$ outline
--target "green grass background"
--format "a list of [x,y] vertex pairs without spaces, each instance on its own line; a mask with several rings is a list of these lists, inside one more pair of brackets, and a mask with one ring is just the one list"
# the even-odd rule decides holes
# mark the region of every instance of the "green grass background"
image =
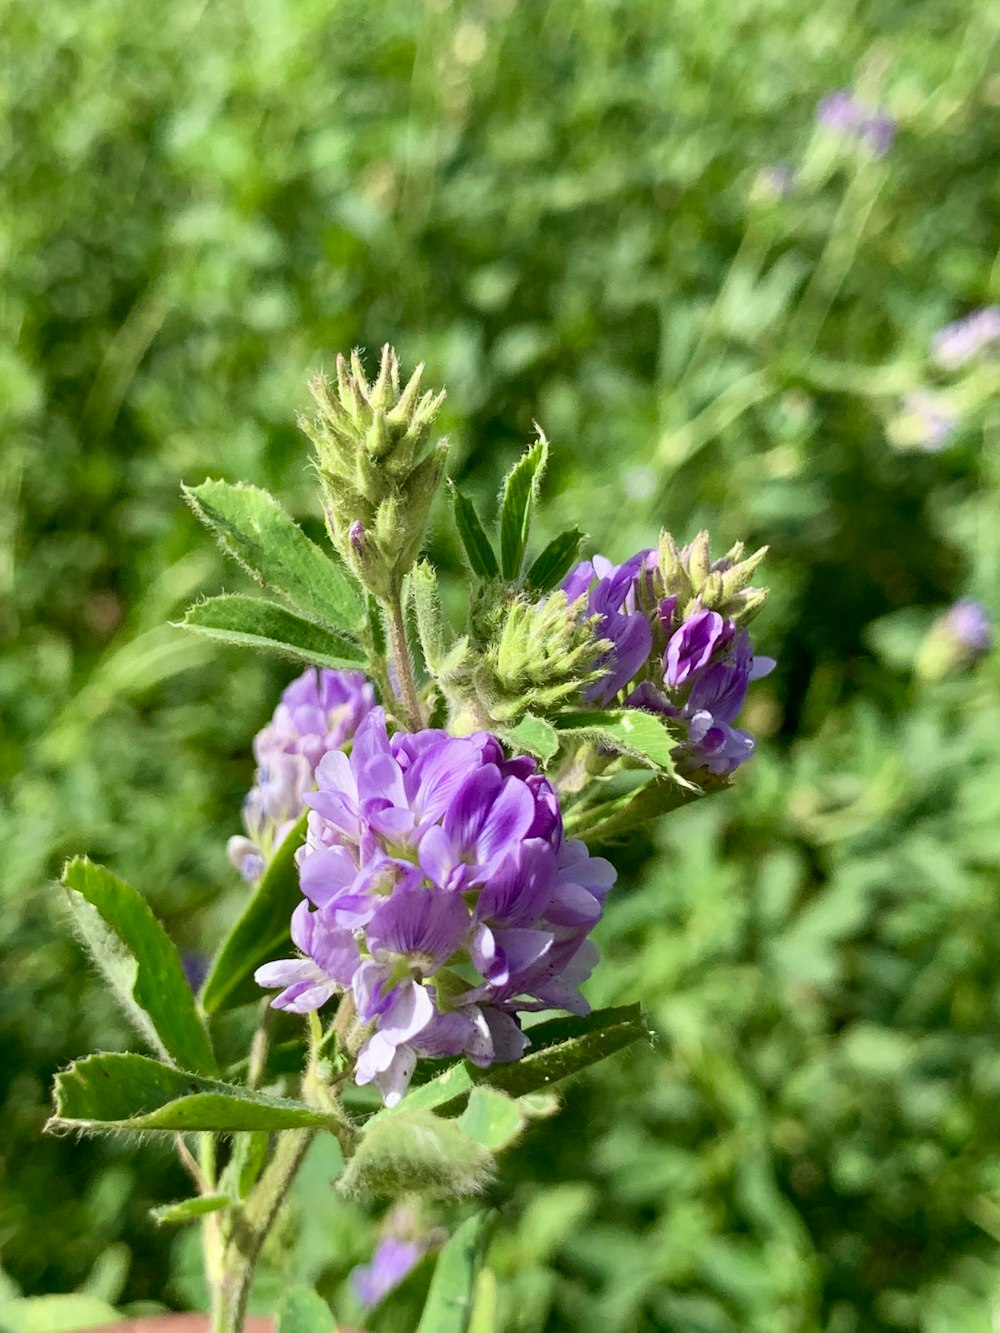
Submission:
[[[650,543],[659,527],[769,544],[772,597],[756,635],[780,669],[754,690],[748,723],[764,741],[732,792],[679,814],[614,853],[622,874],[601,930],[594,1003],[643,1001],[661,1038],[575,1083],[560,1118],[537,1127],[505,1161],[501,1224],[490,1254],[497,1333],[989,1333],[1000,1307],[1000,664],[930,687],[911,679],[912,647],[937,610],[968,594],[1000,613],[1000,469],[996,367],[945,378],[928,363],[929,336],[951,318],[1000,298],[1000,11],[988,0],[297,0],[47,0],[43,6],[4,0],[0,345],[0,932],[5,962],[0,1014],[0,1254],[10,1294],[85,1290],[116,1303],[197,1304],[204,1297],[192,1241],[155,1232],[146,1209],[185,1190],[163,1148],[40,1138],[52,1071],[78,1054],[131,1041],[69,932],[53,878],[66,854],[85,850],[140,886],[184,950],[203,951],[240,892],[223,852],[252,772],[249,745],[291,670],[184,636],[167,625],[197,593],[242,587],[180,500],[179,483],[211,475],[268,485],[316,536],[321,530],[306,446],[295,426],[307,375],[350,348],[391,342],[447,391],[454,475],[485,505],[539,420],[555,444],[540,537],[575,521],[613,558]],[[328,1164],[314,1158],[268,1257],[258,1307],[294,1276],[313,1280],[347,1318],[346,1272],[370,1251],[373,1220],[332,1195]],[[875,162],[815,130],[814,109],[825,92],[853,84],[899,120],[892,152]],[[944,451],[898,451],[886,441],[901,395],[923,383],[944,391],[961,418]],[[377,1333],[406,1333],[426,1271],[370,1322]],[[429,547],[461,599],[461,562],[442,510]],[[779,163],[798,173],[787,199],[762,199],[758,174]]]

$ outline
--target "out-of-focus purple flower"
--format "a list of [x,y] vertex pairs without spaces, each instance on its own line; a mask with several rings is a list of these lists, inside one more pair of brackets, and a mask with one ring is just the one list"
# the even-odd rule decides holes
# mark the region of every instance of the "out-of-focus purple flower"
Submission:
[[876,158],[883,157],[891,148],[896,129],[895,120],[881,108],[869,106],[860,101],[849,90],[839,90],[824,97],[817,106],[816,114],[817,122],[830,132],[851,138],[864,147]]
[[257,764],[255,784],[244,801],[243,820],[247,835],[230,838],[226,851],[247,882],[254,882],[305,807],[305,794],[315,786],[315,768],[326,752],[346,745],[375,702],[373,688],[359,672],[309,668],[285,689],[272,719],[255,738],[253,749]]
[[522,1011],[553,1007],[588,1012],[578,986],[590,974],[595,954],[587,938],[616,874],[608,861],[590,857],[583,843],[564,840],[556,792],[528,757],[506,758],[497,739],[484,732],[457,739],[437,730],[388,736],[383,709],[373,709],[358,728],[350,757],[335,749],[323,757],[316,771],[317,789],[305,796],[311,810],[306,845],[298,852],[301,890],[317,911],[300,904],[293,919],[293,938],[305,957],[266,965],[255,973],[261,985],[285,988],[272,1004],[304,1013],[350,987],[359,1019],[372,1027],[357,1057],[356,1082],[376,1083],[389,1106],[401,1099],[419,1056],[464,1055],[479,1065],[520,1058],[528,1043],[516,1015]]
[[957,420],[955,413],[943,396],[929,389],[918,388],[905,395],[900,405],[900,411],[889,424],[888,435],[891,442],[899,448],[938,452],[947,445],[954,431]]
[[787,198],[796,190],[798,182],[794,169],[783,163],[774,163],[761,168],[754,179],[751,191],[751,198],[759,202],[770,203]]
[[963,598],[954,603],[934,624],[922,644],[916,661],[916,672],[922,679],[934,681],[967,669],[991,650],[993,639],[992,625],[988,614],[982,604],[972,598]]
[[975,310],[940,329],[933,337],[931,347],[932,357],[941,368],[948,370],[957,369],[971,361],[985,349],[1000,341],[1000,306],[994,305]]
[[402,1239],[388,1236],[379,1241],[370,1264],[355,1267],[350,1276],[351,1286],[359,1302],[367,1310],[376,1306],[392,1291],[401,1284],[422,1258],[428,1247],[426,1242]]

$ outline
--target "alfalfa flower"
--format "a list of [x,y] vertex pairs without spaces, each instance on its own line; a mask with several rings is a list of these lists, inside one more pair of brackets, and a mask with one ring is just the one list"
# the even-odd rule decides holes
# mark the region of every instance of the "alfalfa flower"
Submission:
[[875,158],[881,158],[887,154],[892,145],[896,130],[896,123],[893,117],[882,108],[866,103],[849,90],[839,90],[825,96],[818,105],[816,111],[817,122],[828,131],[855,142],[864,148]]
[[925,638],[918,655],[915,669],[918,676],[926,680],[935,681],[968,669],[989,652],[992,646],[993,634],[990,617],[981,603],[971,598],[961,598],[937,619]]
[[[518,1059],[529,1044],[518,1019],[520,1012],[549,1008],[589,1012],[579,988],[597,958],[588,937],[616,874],[607,860],[590,857],[583,843],[564,839],[558,797],[530,757],[507,758],[497,739],[486,732],[459,738],[434,730],[388,735],[384,712],[374,708],[356,733],[350,756],[331,750],[317,766],[317,790],[305,796],[311,809],[306,843],[299,853],[301,889],[308,902],[296,909],[295,941],[303,957],[266,965],[256,973],[260,985],[285,987],[272,1004],[299,1012],[320,1007],[332,995],[350,989],[358,1018],[368,1029],[354,1069],[357,1083],[376,1083],[389,1106],[401,1100],[418,1058],[464,1055],[478,1065]],[[358,950],[351,962],[349,939]]]
[[326,752],[349,744],[359,724],[375,704],[373,688],[360,672],[309,668],[286,688],[270,722],[258,734],[252,745],[257,764],[254,785],[245,799],[242,812],[246,836],[235,836],[227,843],[227,855],[248,882],[255,882],[266,864],[305,808],[305,795],[315,786],[315,769]]
[[1000,342],[1000,306],[994,305],[974,310],[965,316],[944,326],[934,334],[931,345],[931,351],[934,361],[944,370],[954,370],[960,368],[976,358],[985,350]]

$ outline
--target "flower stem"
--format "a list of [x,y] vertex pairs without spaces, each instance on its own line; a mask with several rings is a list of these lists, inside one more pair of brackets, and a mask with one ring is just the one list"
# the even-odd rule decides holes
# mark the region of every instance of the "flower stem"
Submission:
[[412,731],[420,731],[424,725],[413,672],[400,591],[396,591],[386,605],[392,660],[396,673],[402,702],[408,725]]

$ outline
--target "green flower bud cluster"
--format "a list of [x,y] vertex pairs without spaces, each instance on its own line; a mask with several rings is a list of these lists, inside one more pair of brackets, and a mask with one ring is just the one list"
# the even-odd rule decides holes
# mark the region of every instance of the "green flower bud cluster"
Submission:
[[418,557],[432,501],[443,477],[448,449],[445,439],[431,445],[432,426],[445,394],[430,391],[420,394],[422,363],[401,389],[398,356],[388,344],[382,350],[378,376],[369,383],[357,351],[348,362],[338,355],[335,384],[322,374],[311,381],[310,389],[319,409],[314,418],[300,418],[300,425],[315,447],[317,468],[323,486],[327,524],[332,542],[365,587],[384,603],[397,599],[403,579]]
[[612,645],[598,636],[596,625],[599,617],[580,617],[579,610],[561,590],[535,602],[520,594],[505,594],[501,584],[484,587],[482,595],[492,603],[488,609],[481,606],[472,618],[474,626],[490,625],[492,631],[478,642],[470,642],[461,658],[454,658],[438,679],[448,696],[466,703],[475,717],[511,725],[530,711],[541,716],[579,697],[582,691],[605,673],[599,661]]
[[743,559],[744,543],[738,542],[721,558],[712,562],[709,547],[709,533],[702,529],[686,547],[678,548],[671,534],[664,532],[660,535],[657,566],[660,586],[656,590],[657,602],[665,596],[676,596],[681,620],[702,609],[714,611],[744,628],[757,616],[767,598],[767,590],[750,586],[750,580],[766,556],[769,548],[763,547]]

